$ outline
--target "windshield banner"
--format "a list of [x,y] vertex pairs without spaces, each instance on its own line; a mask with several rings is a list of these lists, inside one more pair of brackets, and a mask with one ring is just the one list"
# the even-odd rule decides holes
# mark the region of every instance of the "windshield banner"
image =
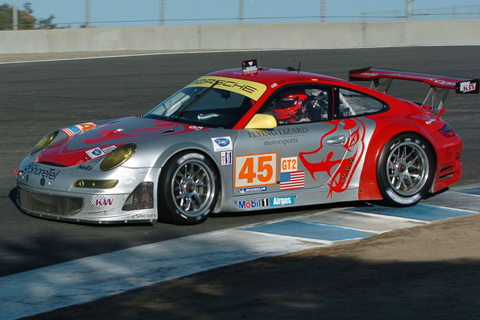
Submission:
[[204,76],[192,82],[188,87],[210,87],[214,85],[213,89],[221,89],[234,92],[245,96],[256,101],[257,101],[266,90],[266,85],[256,82],[246,80],[231,78],[224,77]]

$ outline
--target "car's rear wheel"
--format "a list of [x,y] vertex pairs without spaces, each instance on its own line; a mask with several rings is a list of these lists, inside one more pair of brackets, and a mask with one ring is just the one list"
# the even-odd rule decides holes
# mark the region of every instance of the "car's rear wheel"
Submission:
[[410,133],[404,133],[395,137],[387,143],[383,149],[379,159],[377,171],[379,187],[383,197],[384,204],[396,206],[409,206],[418,203],[428,192],[431,187],[433,181],[435,169],[435,157],[433,149],[427,141],[422,137],[416,134]]
[[219,190],[219,184],[215,168],[211,160],[202,154],[195,152],[183,152],[173,157],[165,166],[160,177],[159,186],[159,220],[171,223],[190,225],[197,224],[204,222],[213,210],[217,201]]

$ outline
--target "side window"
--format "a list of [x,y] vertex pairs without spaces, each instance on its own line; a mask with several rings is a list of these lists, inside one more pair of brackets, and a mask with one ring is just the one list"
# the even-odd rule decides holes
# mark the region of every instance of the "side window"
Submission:
[[330,111],[329,113],[330,99],[329,88],[323,87],[304,86],[302,87],[290,87],[277,93],[264,112],[265,113],[273,115],[276,119],[279,125],[293,124],[307,122],[316,122],[329,120]]
[[381,101],[369,96],[359,92],[341,88],[338,90],[339,94],[339,112],[338,117],[341,118],[366,115],[380,112],[386,110],[387,106]]

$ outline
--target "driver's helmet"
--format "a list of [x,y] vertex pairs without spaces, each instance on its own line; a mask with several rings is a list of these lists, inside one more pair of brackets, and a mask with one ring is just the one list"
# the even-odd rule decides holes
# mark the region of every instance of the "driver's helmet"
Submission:
[[308,97],[303,90],[293,90],[295,91],[290,91],[280,94],[279,100],[275,102],[274,106],[274,110],[277,120],[287,122],[294,122],[298,121],[305,116],[305,109],[303,104],[304,100]]

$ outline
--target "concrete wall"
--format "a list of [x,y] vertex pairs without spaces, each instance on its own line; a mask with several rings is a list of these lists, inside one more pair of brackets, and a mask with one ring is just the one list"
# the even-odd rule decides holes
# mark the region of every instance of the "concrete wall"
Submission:
[[240,24],[218,25],[139,27],[115,28],[67,29],[18,31],[0,31],[0,54],[102,51],[133,50],[183,51],[192,50],[232,50],[255,49],[302,49],[347,48],[393,46],[431,46],[454,45],[480,45],[480,20],[450,20],[445,21],[366,22],[332,23],[266,24]]

